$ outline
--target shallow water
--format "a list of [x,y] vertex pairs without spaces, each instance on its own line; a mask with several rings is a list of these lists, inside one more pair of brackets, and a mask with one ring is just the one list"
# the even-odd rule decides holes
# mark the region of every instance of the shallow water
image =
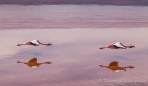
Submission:
[[[135,84],[121,84],[105,83],[99,84],[98,81],[99,79],[116,80],[124,80],[128,81],[143,80],[147,80],[147,64],[148,66],[147,59],[147,53],[148,47],[147,42],[148,34],[147,36],[148,29],[144,28],[136,29],[137,28],[129,29],[121,29],[117,28],[115,29],[110,29],[42,29],[34,30],[36,29],[6,30],[1,30],[0,34],[1,44],[0,46],[2,50],[0,54],[1,61],[0,59],[0,85],[3,86],[62,86],[103,86],[135,86]],[[104,68],[100,68],[99,65],[107,65],[113,61],[118,61],[120,66],[135,66],[135,69],[128,69],[125,73],[124,71],[117,73]],[[99,47],[105,46],[116,41],[119,41],[126,45],[131,45],[131,44],[136,46],[136,48],[132,49],[115,50],[109,49],[100,50]],[[26,62],[34,57],[38,58],[38,62],[52,61],[53,63],[49,65],[46,64],[34,69],[22,64],[17,64],[16,61],[22,61]],[[41,42],[48,43],[48,42],[53,43],[53,46],[36,46],[38,47],[30,46],[15,46],[19,43],[23,43],[28,40],[34,39],[38,38]],[[145,84],[137,84],[137,86],[144,86],[148,85],[147,83]]]
[[[1,47],[0,57],[0,86],[135,86],[135,83],[126,84],[122,83],[118,84],[110,83],[105,83],[99,84],[98,81],[100,79],[113,80],[119,80],[131,81],[140,80],[138,81],[146,80],[146,84],[136,84],[136,86],[147,86],[148,75],[147,72],[147,61],[148,39],[147,41],[148,36],[147,31],[148,33],[148,12],[147,7],[121,6],[109,6],[87,5],[42,5],[36,6],[28,5],[30,6],[14,5],[0,5],[0,36],[1,42],[0,49]],[[117,73],[104,68],[100,68],[99,65],[107,65],[113,61],[118,61],[120,66],[135,66],[135,69],[128,69],[125,73],[124,71]],[[105,46],[111,43],[117,42],[117,41],[121,42],[126,45],[134,45],[137,47],[133,49],[119,50],[114,50],[108,49],[100,50],[99,47]],[[34,57],[38,58],[38,62],[52,61],[52,64],[48,65],[42,65],[38,68],[29,68],[28,66],[21,64],[17,64],[17,61],[22,61],[26,62]],[[32,46],[15,46],[19,43],[23,43],[32,39],[37,39],[42,42],[47,43],[49,42],[53,44],[53,46],[40,46],[36,47]]]

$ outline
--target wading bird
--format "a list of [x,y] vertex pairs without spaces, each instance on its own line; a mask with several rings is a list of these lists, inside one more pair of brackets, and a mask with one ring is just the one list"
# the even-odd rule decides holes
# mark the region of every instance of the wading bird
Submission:
[[41,43],[40,41],[36,40],[31,40],[33,41],[24,42],[26,43],[19,44],[16,46],[26,45],[39,46],[39,44],[48,46],[52,45],[51,46],[53,45],[50,43],[44,44],[46,43]]
[[29,61],[30,62],[25,62],[17,61],[17,63],[22,63],[28,65],[29,67],[36,68],[40,66],[42,64],[51,64],[53,62],[49,62],[37,63],[37,58],[34,58]]
[[110,63],[109,66],[106,66],[100,65],[100,67],[104,67],[109,69],[115,72],[119,72],[123,70],[126,71],[126,68],[131,68],[129,69],[135,68],[133,66],[121,67],[118,66],[118,62],[114,61]]
[[108,48],[113,49],[123,49],[130,48],[134,48],[136,47],[132,45],[130,46],[126,46],[124,45],[120,42],[116,42],[116,43],[108,45],[109,46],[104,47],[100,47],[100,49]]

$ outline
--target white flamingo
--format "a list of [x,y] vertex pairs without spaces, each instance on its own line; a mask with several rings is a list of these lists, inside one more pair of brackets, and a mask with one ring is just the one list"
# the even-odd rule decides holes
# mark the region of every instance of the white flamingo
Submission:
[[132,45],[128,46],[123,45],[121,42],[116,42],[116,43],[108,45],[109,46],[104,47],[100,47],[100,49],[108,48],[113,49],[123,49],[130,48],[134,48],[136,47]]
[[16,45],[19,46],[24,45],[28,45],[39,46],[41,44],[42,45],[51,46],[49,45],[53,46],[52,45],[51,43],[44,44],[46,43],[41,43],[41,42],[37,40],[34,40],[30,41],[24,43]]

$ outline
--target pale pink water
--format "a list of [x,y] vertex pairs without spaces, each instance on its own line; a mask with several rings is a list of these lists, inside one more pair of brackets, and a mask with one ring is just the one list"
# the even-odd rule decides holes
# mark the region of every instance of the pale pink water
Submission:
[[148,25],[148,7],[144,7],[126,6],[109,6],[89,5],[44,5],[34,6],[30,5],[26,6],[18,5],[1,5],[0,8],[0,29],[50,29],[57,28],[59,29],[64,28],[68,29],[77,28],[107,28],[124,27],[128,28],[137,27],[147,27]]
[[[1,47],[0,60],[0,86],[147,86],[148,75],[147,72],[147,59],[147,52],[148,48],[147,41],[148,36],[147,21],[147,7],[135,7],[101,6],[70,6],[72,5],[64,6],[19,6],[13,5],[7,6],[3,5],[5,6],[0,6],[0,24],[0,36],[1,42],[0,49]],[[100,68],[99,65],[107,65],[113,61],[118,61],[120,66],[135,66],[135,69],[128,69],[125,73],[124,71],[117,73],[104,68]],[[50,65],[42,65],[38,68],[30,68],[22,64],[17,64],[16,61],[27,61],[34,57],[38,58],[38,62],[50,61],[54,62]],[[104,50],[100,50],[99,47],[105,46],[111,43],[117,42],[119,41],[126,45],[135,45],[136,49],[116,50],[106,49]],[[40,46],[36,47],[28,46],[23,46],[19,47],[15,45],[19,44],[32,39],[37,39],[45,43],[49,42],[53,43],[53,47]],[[121,83],[117,84],[111,83],[105,83],[99,84],[98,81],[99,79],[114,80],[119,80],[132,81],[139,80],[141,81],[146,80],[146,84],[136,84],[132,83],[128,84]]]

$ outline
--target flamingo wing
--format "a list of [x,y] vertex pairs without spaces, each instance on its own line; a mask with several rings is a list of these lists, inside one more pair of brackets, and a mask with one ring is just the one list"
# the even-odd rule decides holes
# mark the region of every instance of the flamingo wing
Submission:
[[117,66],[118,68],[118,62],[114,61],[115,62],[112,62],[108,65],[111,66]]
[[30,62],[36,62],[37,64],[37,58],[34,58],[29,61]]
[[121,43],[119,42],[115,42],[117,43],[112,44],[118,47],[125,48],[125,46]]

